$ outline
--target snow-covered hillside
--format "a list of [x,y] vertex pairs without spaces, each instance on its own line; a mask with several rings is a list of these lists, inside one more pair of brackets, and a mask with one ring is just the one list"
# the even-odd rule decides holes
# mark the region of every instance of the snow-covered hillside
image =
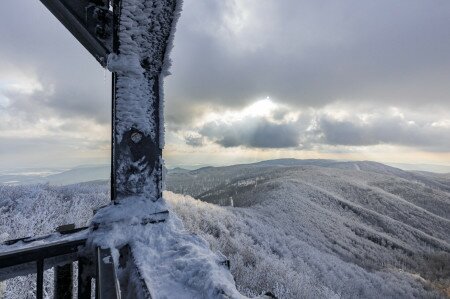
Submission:
[[[93,182],[67,186],[31,185],[16,186],[0,185],[0,242],[7,240],[30,236],[42,235],[53,232],[58,226],[73,223],[78,227],[89,225],[94,210],[109,203],[109,194],[110,188],[107,183],[99,183]],[[36,274],[13,279],[0,284],[0,298],[11,299],[36,298],[34,293],[36,280]],[[48,298],[52,298],[53,270],[44,271],[44,293]]]
[[[263,291],[272,291],[281,298],[437,298],[450,296],[450,176],[443,174],[408,172],[373,162],[339,162],[324,160],[275,160],[255,164],[172,172],[167,175],[167,186],[169,190],[192,195],[203,201],[166,191],[165,196],[172,208],[182,219],[186,228],[204,237],[215,251],[219,250],[230,259],[232,272],[241,291],[248,295],[259,294]],[[43,234],[54,230],[59,224],[72,223],[82,226],[88,223],[93,210],[109,202],[109,186],[104,181],[61,187],[42,185],[18,186],[0,186],[0,240]],[[23,278],[6,285],[6,298],[26,298],[25,286],[35,280]],[[52,272],[46,271],[47,291],[51,295]],[[223,206],[205,202],[219,203]]]
[[[238,285],[252,286],[249,291],[256,291],[276,286],[286,291],[286,297],[296,298],[318,288],[345,297],[373,298],[388,297],[434,297],[429,291],[434,288],[446,289],[447,295],[450,290],[450,180],[444,175],[408,172],[374,162],[339,162],[323,160],[277,160],[253,164],[214,168],[210,167],[182,174],[168,174],[168,190],[189,194],[206,201],[235,207],[220,207],[177,195],[167,194],[175,209],[192,231],[203,234],[211,244],[231,257],[231,262]],[[247,259],[242,261],[243,252]],[[284,269],[277,271],[267,269]]]

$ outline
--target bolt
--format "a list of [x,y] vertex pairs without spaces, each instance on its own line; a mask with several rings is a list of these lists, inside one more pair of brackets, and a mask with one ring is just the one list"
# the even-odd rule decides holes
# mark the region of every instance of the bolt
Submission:
[[106,36],[106,34],[105,27],[101,25],[97,25],[95,29],[96,35],[101,38],[105,38]]
[[137,143],[141,141],[142,139],[142,134],[138,132],[135,132],[131,134],[131,140],[135,143]]

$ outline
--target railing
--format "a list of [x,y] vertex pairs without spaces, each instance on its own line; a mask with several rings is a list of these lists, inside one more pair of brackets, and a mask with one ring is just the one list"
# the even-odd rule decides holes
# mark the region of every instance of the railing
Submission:
[[[98,248],[93,252],[85,249],[87,228],[72,229],[38,238],[25,238],[8,241],[2,244],[12,248],[0,254],[0,281],[19,276],[36,273],[36,299],[43,299],[44,273],[46,269],[54,268],[54,298],[72,298],[73,282],[73,263],[77,261],[78,267],[77,279],[78,283],[78,299],[91,299],[92,279],[96,281],[95,288],[96,298],[107,299],[120,298],[120,291],[110,250]],[[36,245],[40,242],[45,244]]]
[[[78,268],[77,279],[77,295],[79,299],[90,299],[92,294],[92,281],[95,280],[95,299],[119,299],[121,295],[127,298],[152,298],[151,293],[138,268],[129,245],[118,248],[119,254],[119,264],[115,265],[110,250],[97,247],[93,249],[86,246],[88,233],[109,225],[107,224],[92,223],[91,227],[74,228],[74,225],[65,225],[58,228],[56,233],[39,237],[29,237],[7,241],[2,244],[2,252],[0,252],[0,282],[15,277],[36,273],[36,299],[43,299],[44,281],[44,270],[54,268],[54,298],[72,298],[74,286],[73,279],[73,264],[77,263]],[[145,225],[164,222],[168,214],[167,210],[147,216],[133,225]],[[116,274],[116,268],[121,268],[121,276],[119,280]]]

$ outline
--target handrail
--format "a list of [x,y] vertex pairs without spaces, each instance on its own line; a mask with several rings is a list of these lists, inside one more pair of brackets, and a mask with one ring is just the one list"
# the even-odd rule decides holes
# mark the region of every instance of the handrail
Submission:
[[[79,266],[79,285],[84,286],[89,285],[89,292],[82,290],[79,294],[78,298],[90,298],[90,277],[82,274],[88,261],[84,258],[79,256],[80,248],[84,248],[87,239],[85,234],[77,235],[67,237],[88,228],[80,228],[65,231],[44,236],[21,238],[4,242],[3,245],[12,249],[0,253],[0,281],[12,278],[18,276],[36,273],[36,298],[39,299],[43,298],[44,274],[44,270],[55,267],[55,298],[64,298],[65,295],[70,294],[73,283],[71,278],[72,274],[72,263],[78,260]],[[39,244],[33,245],[34,241]],[[70,290],[66,290],[69,286]]]
[[[86,248],[88,230],[93,231],[110,226],[118,221],[106,224],[98,223],[93,223],[88,227],[79,228],[75,229],[73,225],[64,225],[59,232],[44,236],[22,238],[3,242],[3,249],[8,247],[8,251],[0,252],[0,281],[19,276],[36,273],[36,297],[39,299],[43,298],[43,272],[47,269],[54,267],[55,271],[55,298],[62,298],[71,297],[73,285],[72,274],[73,270],[72,263],[78,261],[78,299],[91,298],[91,280],[95,278],[96,286],[96,298],[119,299],[122,291],[125,295],[136,294],[143,298],[151,298],[151,293],[136,264],[130,246],[126,245],[119,250],[120,258],[119,265],[114,265],[110,249],[94,248],[90,249]],[[151,214],[129,225],[146,225],[164,222],[169,214],[168,210]],[[116,267],[123,269],[125,274],[121,276],[136,277],[139,279],[130,285],[124,281],[119,281],[116,275]],[[123,290],[119,287],[124,283]]]
[[[134,271],[127,274],[128,276],[133,275],[140,278],[139,283],[132,289],[121,290],[119,281],[116,275],[116,268],[109,248],[105,249],[98,247],[93,250],[86,250],[87,234],[67,237],[70,232],[66,231],[62,235],[58,233],[32,238],[25,238],[7,241],[2,244],[12,249],[5,252],[0,252],[0,281],[19,276],[36,273],[36,299],[43,299],[44,279],[44,270],[54,267],[55,271],[54,298],[64,298],[71,297],[73,285],[72,276],[72,262],[78,262],[78,299],[91,299],[91,281],[95,278],[95,290],[97,299],[121,299],[121,292],[138,292],[144,298],[151,298],[150,293],[136,266],[129,246],[125,245],[126,250],[120,250],[121,260],[125,259],[126,264],[117,266],[123,267],[125,271]],[[75,233],[81,229],[70,230]],[[131,265],[126,261],[130,259]],[[33,245],[33,241],[39,244]],[[42,245],[42,241],[47,242]],[[153,223],[153,220],[148,222]]]
[[2,269],[20,265],[40,260],[48,259],[54,257],[70,254],[78,252],[78,246],[84,246],[86,242],[86,239],[77,239],[79,240],[65,241],[60,241],[47,244],[34,246],[32,247],[19,249],[12,251],[0,253],[0,270]]

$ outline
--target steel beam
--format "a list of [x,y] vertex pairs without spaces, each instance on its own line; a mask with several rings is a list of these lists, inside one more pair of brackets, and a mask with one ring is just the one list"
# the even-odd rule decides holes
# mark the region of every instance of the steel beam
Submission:
[[[112,152],[112,200],[132,195],[145,195],[155,200],[161,197],[162,191],[162,146],[160,138],[163,127],[163,121],[160,117],[163,108],[161,96],[160,81],[163,75],[161,73],[171,32],[169,31],[157,41],[150,40],[151,46],[147,57],[141,58],[140,65],[144,70],[144,76],[147,81],[147,87],[146,94],[151,95],[148,100],[152,106],[147,116],[148,122],[153,124],[154,134],[147,134],[141,131],[138,125],[132,125],[124,131],[118,131],[122,121],[118,115],[119,107],[127,105],[128,98],[118,96],[120,80],[124,79],[124,75],[120,72],[113,73]],[[148,24],[146,28],[139,28],[151,33],[157,27],[150,24],[166,22],[160,27],[171,28],[175,15],[177,0],[162,0],[154,4],[165,7],[162,9],[154,9],[161,12],[155,16],[153,21]],[[121,43],[118,30],[120,25],[122,0],[113,0],[113,52],[121,56]],[[142,0],[143,4],[150,1]],[[149,37],[143,36],[144,40]]]

